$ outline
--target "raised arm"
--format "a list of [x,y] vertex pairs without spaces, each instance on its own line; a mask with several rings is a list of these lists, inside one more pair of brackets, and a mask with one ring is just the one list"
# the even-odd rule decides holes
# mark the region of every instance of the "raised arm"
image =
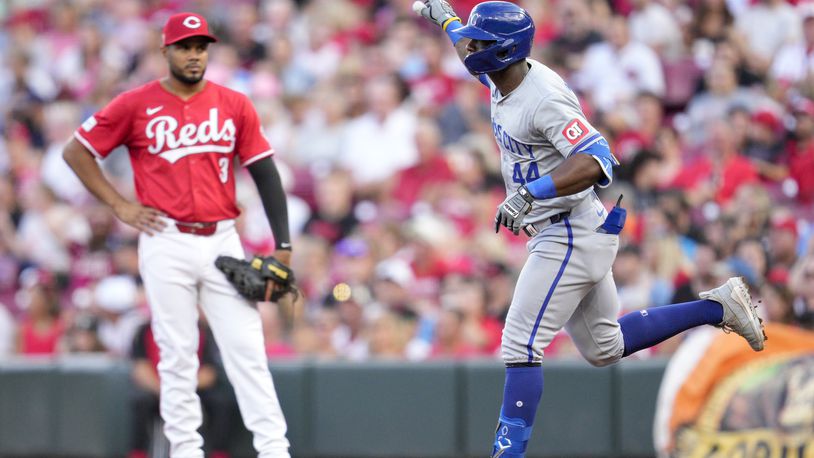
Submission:
[[[413,4],[413,8],[416,13],[439,26],[447,34],[455,49],[462,63],[469,52],[467,49],[470,39],[461,36],[455,31],[463,27],[462,20],[457,15],[447,0],[418,0]],[[489,85],[485,75],[477,75],[479,80],[488,87]]]

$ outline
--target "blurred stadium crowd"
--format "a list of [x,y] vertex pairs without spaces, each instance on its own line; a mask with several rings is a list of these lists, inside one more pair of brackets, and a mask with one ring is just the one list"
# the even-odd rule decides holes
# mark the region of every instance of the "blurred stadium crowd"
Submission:
[[[126,357],[136,331],[150,316],[138,275],[136,234],[88,195],[61,159],[62,146],[81,122],[121,91],[163,76],[167,68],[159,52],[160,28],[169,13],[186,10],[203,13],[222,41],[212,46],[206,78],[249,94],[263,121],[289,193],[290,222],[295,235],[293,264],[304,295],[292,324],[271,304],[260,304],[270,358],[310,357],[355,360],[385,358],[417,360],[497,355],[502,324],[528,238],[493,233],[494,209],[505,197],[485,89],[465,72],[446,37],[413,14],[410,0],[13,0],[0,4],[0,248],[0,356],[101,352]],[[774,0],[519,0],[538,24],[533,56],[560,73],[580,96],[587,116],[609,141],[622,164],[614,185],[601,194],[609,207],[621,192],[630,214],[614,269],[623,312],[690,299],[734,274],[744,276],[762,301],[762,314],[772,321],[812,324],[814,309],[814,3]],[[274,247],[262,208],[249,177],[240,171],[238,186],[243,213],[239,223],[248,253],[267,253]],[[118,151],[103,166],[120,190],[132,196],[132,179],[126,151]],[[564,335],[547,350],[548,357],[570,357],[576,352]],[[476,1],[458,0],[451,2],[464,19]],[[670,353],[675,341],[653,348],[651,354]]]

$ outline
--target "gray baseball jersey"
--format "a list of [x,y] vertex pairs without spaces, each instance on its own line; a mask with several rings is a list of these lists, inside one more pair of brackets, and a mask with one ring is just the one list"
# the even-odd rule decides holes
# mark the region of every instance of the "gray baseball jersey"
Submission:
[[[501,152],[501,169],[508,195],[516,191],[519,186],[551,172],[573,152],[581,150],[602,139],[601,134],[585,119],[576,96],[559,75],[544,65],[531,59],[526,60],[532,67],[519,86],[507,95],[501,95],[495,87],[491,86],[491,108],[493,133]],[[569,210],[592,193],[592,189],[588,189],[570,196],[536,201],[524,222],[533,223],[544,220],[556,214]]]
[[[591,362],[602,364],[613,362],[622,356],[624,345],[617,319],[619,308],[615,285],[610,270],[618,248],[618,235],[595,232],[606,218],[606,210],[590,187],[574,195],[536,201],[525,221],[529,223],[546,222],[553,216],[569,210],[571,214],[557,223],[548,225],[528,242],[529,257],[519,276],[503,332],[502,353],[506,363],[533,363],[542,360],[543,351],[560,329],[566,328],[583,356]],[[576,96],[557,74],[541,63],[528,59],[530,70],[518,87],[504,96],[492,85],[491,109],[494,134],[501,152],[502,173],[508,194],[515,192],[519,186],[551,172],[571,154],[580,151],[603,138],[585,118]],[[610,171],[603,168],[606,176],[602,184],[610,184]]]

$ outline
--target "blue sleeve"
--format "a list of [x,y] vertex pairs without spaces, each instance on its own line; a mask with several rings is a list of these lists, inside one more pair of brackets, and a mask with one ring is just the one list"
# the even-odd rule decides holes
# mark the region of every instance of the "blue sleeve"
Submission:
[[607,142],[603,137],[599,137],[599,139],[573,152],[576,154],[587,154],[594,158],[601,166],[604,176],[596,183],[601,187],[606,187],[611,184],[613,177],[613,167],[619,165],[618,161],[611,152]]

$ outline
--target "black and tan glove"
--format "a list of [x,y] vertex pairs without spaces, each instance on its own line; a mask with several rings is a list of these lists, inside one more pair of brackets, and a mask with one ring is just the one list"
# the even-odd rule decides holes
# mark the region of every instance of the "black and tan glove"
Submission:
[[228,256],[219,256],[215,261],[216,267],[223,272],[228,280],[243,297],[252,301],[268,301],[277,302],[289,293],[294,295],[295,300],[299,295],[299,291],[295,284],[294,272],[287,266],[272,256],[262,257],[256,256],[250,261],[243,260]]

